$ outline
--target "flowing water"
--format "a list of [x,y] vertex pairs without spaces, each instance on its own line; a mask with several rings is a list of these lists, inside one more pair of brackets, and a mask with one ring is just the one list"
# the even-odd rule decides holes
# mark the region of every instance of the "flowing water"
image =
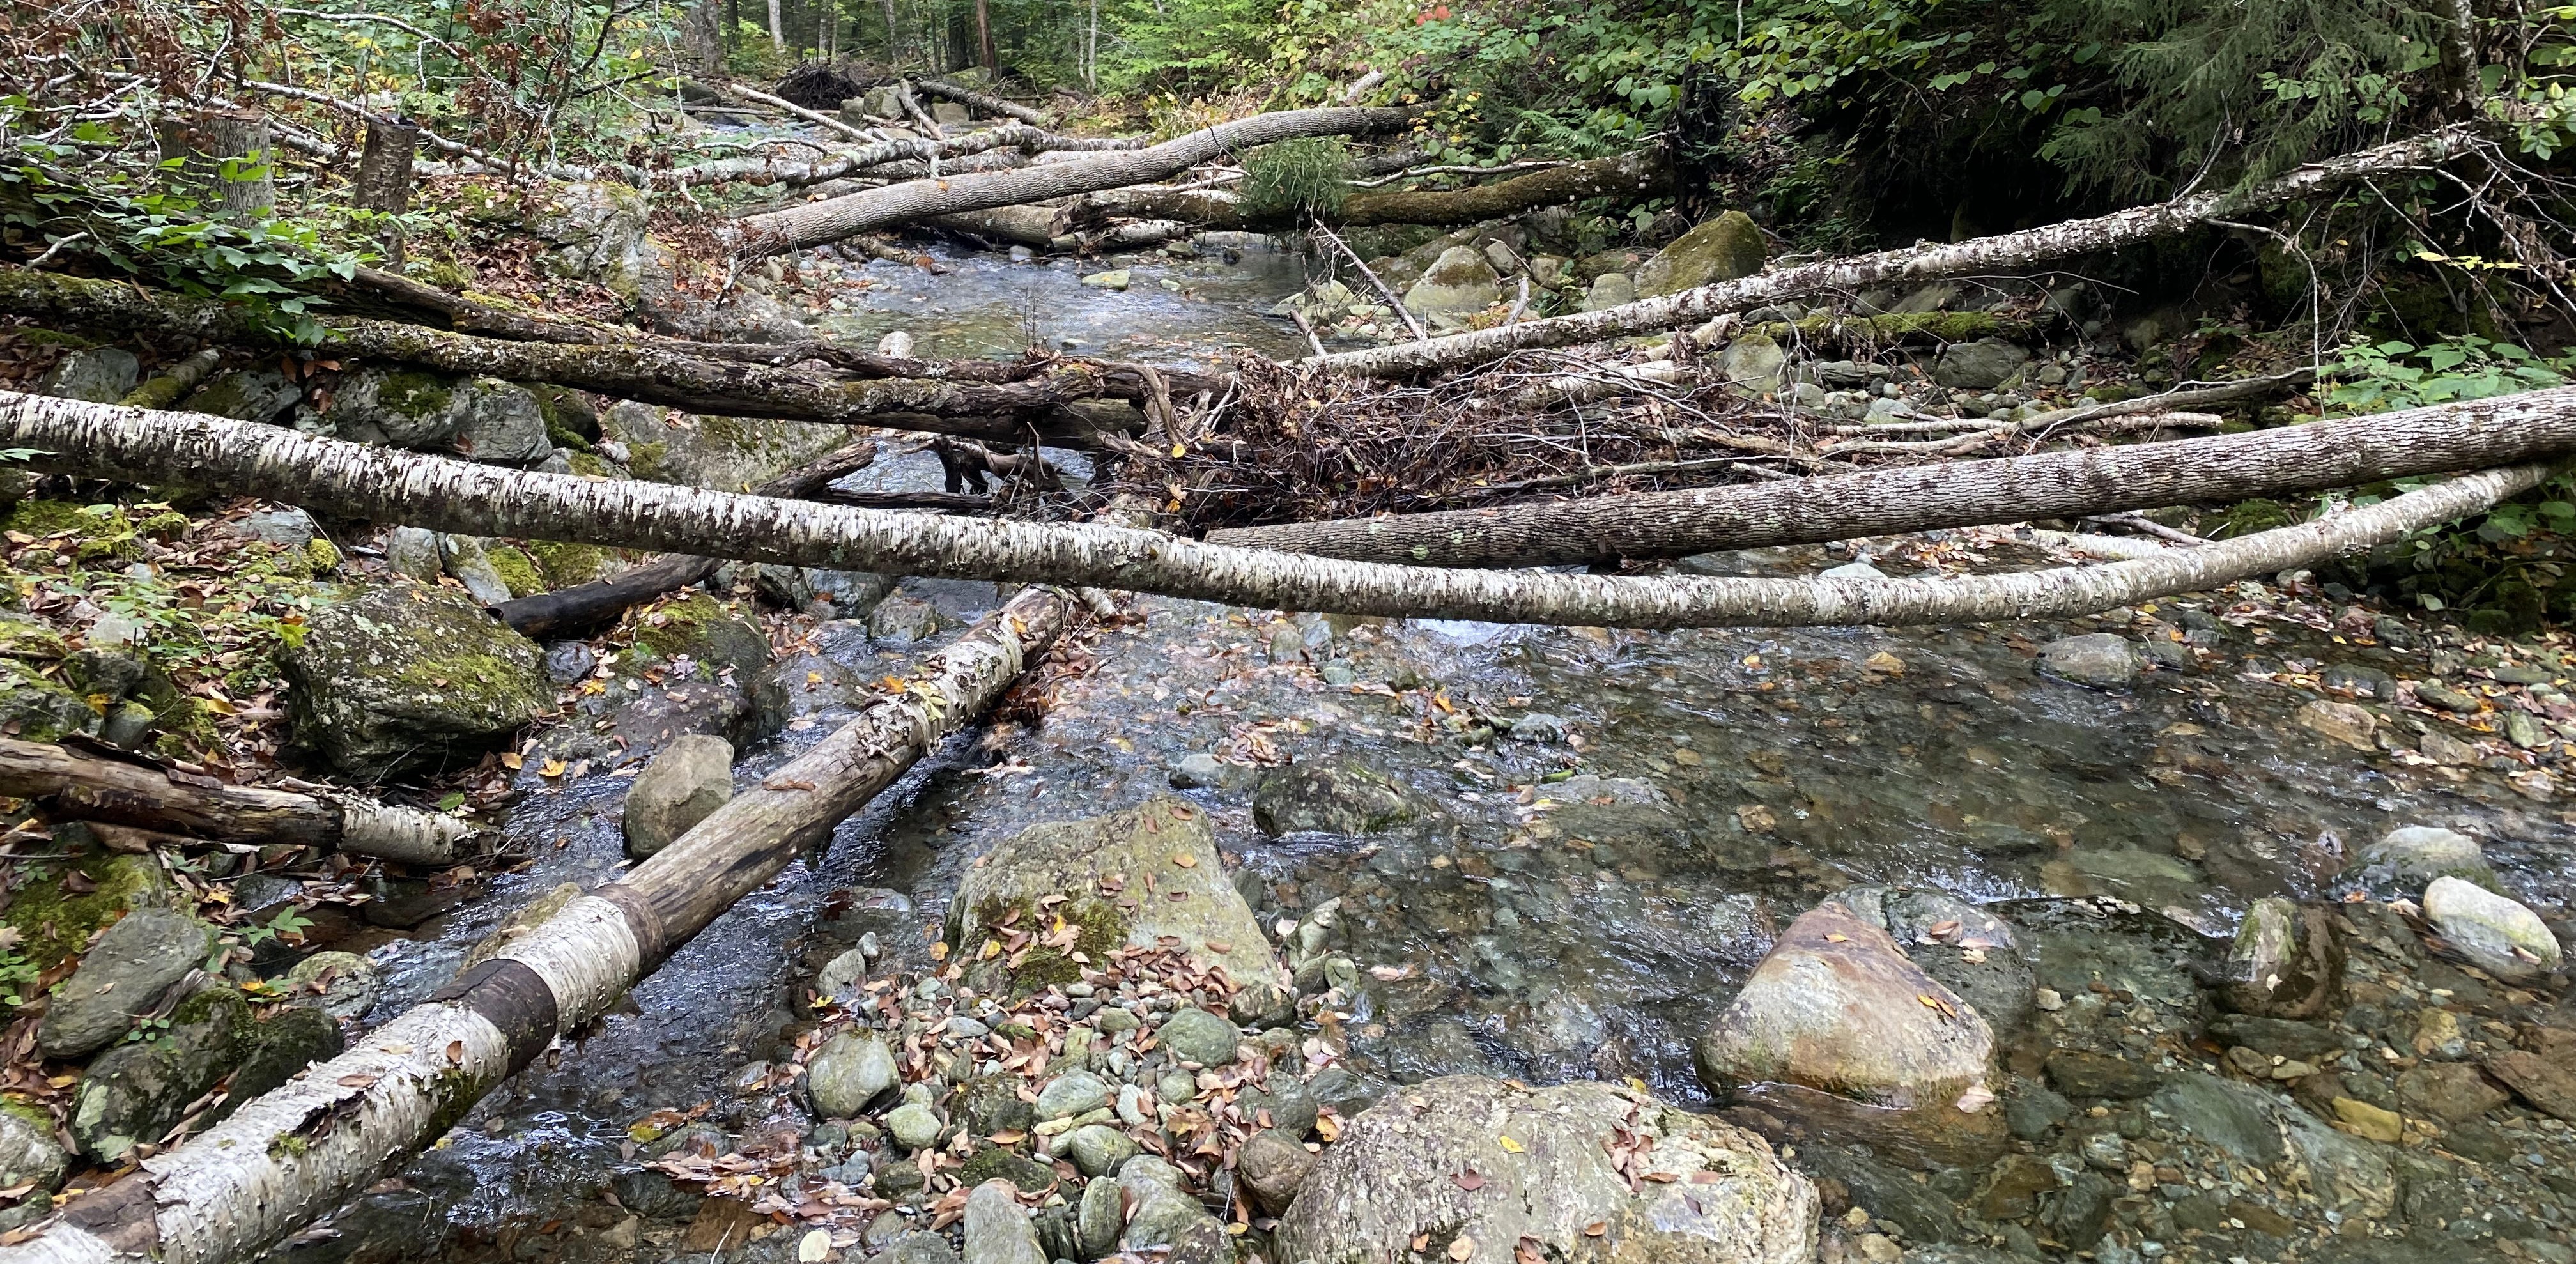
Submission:
[[[1471,1070],[1529,1080],[1634,1079],[1673,1101],[1710,1109],[1689,1048],[1790,918],[1850,885],[1917,886],[2018,911],[2036,974],[2135,1051],[2157,1030],[2104,1004],[2154,987],[2102,988],[2111,933],[2049,910],[2111,896],[2160,928],[2124,938],[2188,993],[2183,958],[2210,952],[2257,896],[2340,897],[2353,851],[2400,824],[2446,825],[2483,839],[2509,893],[2557,909],[2576,869],[2567,816],[2488,768],[2417,767],[2336,745],[2288,717],[2320,693],[2271,675],[2343,664],[2420,677],[2426,657],[2253,615],[2283,600],[2276,589],[2219,626],[2194,618],[2203,664],[2106,691],[2057,682],[2033,670],[2036,646],[2074,632],[2180,636],[2179,607],[2227,613],[2232,594],[2064,623],[1921,630],[1631,632],[1284,616],[1151,598],[1081,643],[1090,667],[1056,682],[1042,721],[967,733],[836,834],[826,855],[793,867],[686,946],[619,1011],[490,1099],[444,1144],[296,1250],[298,1258],[665,1258],[618,1235],[598,1194],[633,1156],[626,1127],[651,1109],[714,1102],[711,1118],[734,1132],[810,1124],[776,1094],[733,1090],[743,1067],[781,1054],[830,892],[865,888],[892,925],[929,925],[971,859],[1021,828],[1183,792],[1209,807],[1264,923],[1337,902],[1357,997],[1336,1026],[1359,1069],[1398,1083]],[[1126,294],[1083,287],[1074,266],[956,253],[945,278],[884,264],[854,269],[835,334],[913,331],[925,356],[1013,354],[1031,330],[1083,353],[1182,361],[1228,345],[1293,352],[1299,337],[1264,311],[1303,279],[1295,256],[1254,251],[1242,258],[1138,263]],[[509,826],[537,860],[414,939],[378,949],[392,980],[375,1018],[421,999],[504,913],[559,883],[602,881],[620,862],[617,779],[601,776],[529,798]],[[1385,835],[1267,835],[1253,823],[1251,781],[1265,762],[1358,757],[1392,773],[1437,810]],[[2168,1182],[2099,1238],[2100,1259],[2263,1257],[2272,1239],[2224,1215],[2201,1249],[2163,1241],[2194,1190]],[[2486,1232],[2428,1228],[2467,1249],[2564,1238],[2572,1191],[2521,1178],[2485,1180]],[[871,679],[909,651],[835,634],[781,677]],[[825,688],[791,692],[823,722],[754,750],[741,774],[755,777],[827,730],[838,698]],[[1802,548],[1728,560],[1746,571],[1806,575],[1850,558]],[[959,619],[991,605],[991,585],[907,584]],[[1174,791],[1173,770],[1194,753],[1232,760],[1217,785]],[[2570,1158],[2565,1131],[2516,1123],[2502,1144]],[[1978,1204],[1982,1174],[1936,1174],[1926,1189],[1951,1206]],[[936,470],[910,459],[871,472],[879,485],[919,485]],[[2037,561],[2004,548],[1992,566]]]

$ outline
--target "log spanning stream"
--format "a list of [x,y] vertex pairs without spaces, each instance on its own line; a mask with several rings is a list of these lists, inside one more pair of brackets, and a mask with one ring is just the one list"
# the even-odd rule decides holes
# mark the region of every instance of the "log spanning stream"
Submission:
[[[895,960],[927,961],[923,936],[975,858],[1028,825],[1097,815],[1174,789],[1205,806],[1263,924],[1333,908],[1355,998],[1337,1027],[1363,1077],[1397,1083],[1472,1071],[1530,1081],[1636,1080],[1670,1101],[1710,1109],[1690,1048],[1789,920],[1835,891],[1872,884],[1938,890],[2012,920],[2023,1011],[1992,1014],[2018,1152],[1979,1167],[1900,1173],[1829,1132],[1807,1136],[1797,1161],[1918,1243],[1997,1240],[2041,1254],[2088,1231],[2123,1258],[2277,1258],[2265,1231],[2351,1214],[2325,1175],[2287,1187],[2205,1158],[2205,1100],[2096,1093],[2048,1059],[2048,1030],[2190,1077],[2251,1056],[2304,1059],[2344,1078],[2338,1095],[2423,1117],[2404,1072],[2446,1056],[2416,1041],[2426,1013],[2456,1011],[2461,1041],[2540,1019],[2372,922],[2355,928],[2354,1006],[2316,1019],[2318,1049],[2271,1051],[2261,1034],[2205,1035],[2219,1011],[2191,970],[2263,895],[2331,898],[2358,885],[2357,852],[2401,825],[2440,825],[2479,837],[2508,892],[2562,892],[2576,876],[2576,832],[2534,779],[2427,757],[2342,746],[2294,719],[2331,682],[2476,673],[2475,646],[2394,649],[2258,616],[2284,600],[2276,590],[2228,616],[2233,595],[2066,623],[1949,630],[1634,633],[1252,615],[1157,598],[1087,642],[1095,667],[1056,686],[1044,718],[965,734],[841,830],[814,866],[796,866],[716,922],[598,1025],[483,1102],[444,1144],[286,1252],[291,1259],[633,1259],[636,1229],[692,1215],[619,1178],[637,1167],[635,1123],[658,1109],[712,1103],[704,1119],[737,1139],[814,1123],[759,1064],[782,1061],[816,966],[872,933]],[[1080,287],[1074,270],[969,255],[945,278],[907,272],[849,300],[846,334],[877,333],[891,310],[934,356],[1002,351],[1031,324],[1090,353],[1146,356],[1231,340],[1286,354],[1302,339],[1262,313],[1299,279],[1282,257],[1137,267],[1124,294]],[[2576,1222],[2568,1130],[2519,1106],[2460,1119],[2413,1146],[2387,1217],[2463,1242],[2564,1241]],[[507,826],[537,861],[407,938],[381,941],[379,1019],[428,996],[504,915],[563,882],[595,885],[620,863],[616,776],[540,783]],[[1418,819],[1368,836],[1266,832],[1253,810],[1261,762],[1362,760],[1413,790]],[[748,785],[832,728],[833,680],[870,681],[906,652],[836,623],[772,669],[787,701],[736,777]],[[2168,641],[2197,661],[2098,689],[2041,676],[2033,652],[2063,636],[2103,632]],[[961,623],[995,604],[991,585],[909,581],[901,588]],[[1803,548],[1702,563],[1744,573],[1807,575],[1851,558]],[[688,1258],[795,1259],[795,1232],[691,1246]],[[888,459],[861,476],[879,488],[936,487],[937,467],[913,455]],[[2312,594],[2293,612],[2331,621],[2335,604]],[[2441,1204],[2476,1182],[2474,1212]],[[1875,559],[1891,575],[1917,568],[1903,555]]]

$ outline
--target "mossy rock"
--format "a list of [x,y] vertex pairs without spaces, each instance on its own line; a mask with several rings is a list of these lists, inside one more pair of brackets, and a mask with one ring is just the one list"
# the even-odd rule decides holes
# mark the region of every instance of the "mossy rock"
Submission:
[[600,418],[597,410],[586,397],[575,391],[552,384],[530,383],[524,385],[536,401],[549,438],[559,447],[586,452],[601,437]]
[[769,662],[770,646],[766,635],[745,616],[700,590],[646,612],[636,622],[635,645],[663,663],[685,656],[703,667],[709,677],[729,666],[739,678],[749,679]]
[[573,472],[587,477],[602,478],[624,477],[623,472],[604,458],[592,452],[575,450],[567,453],[568,462]]
[[599,546],[556,541],[533,541],[524,545],[524,550],[532,559],[544,578],[547,591],[569,587],[604,578],[620,569],[614,551]]
[[237,1066],[250,1046],[251,1021],[247,1001],[230,986],[216,984],[179,1003],[165,1032],[109,1050],[93,1061],[74,1093],[69,1130],[83,1153],[100,1162],[113,1163],[127,1154],[138,1141],[156,1141],[185,1116],[187,1108]]
[[850,438],[846,427],[817,423],[682,414],[647,405],[625,402],[612,406],[601,420],[601,434],[628,447],[630,472],[637,478],[739,493],[839,446]]
[[2012,332],[2013,325],[1990,311],[1927,311],[1856,317],[1818,315],[1791,322],[1768,322],[1750,327],[1747,332],[1767,336],[1782,344],[1837,342],[1848,345],[1882,346],[1909,343],[1955,344]]
[[1634,275],[1640,296],[1652,297],[1759,274],[1767,258],[1767,245],[1759,228],[1743,211],[1730,210],[1691,229],[1643,264]]
[[505,545],[496,545],[486,549],[486,558],[514,596],[525,596],[549,591],[551,586],[535,560],[527,553],[516,547]]
[[[158,866],[149,857],[93,852],[74,860],[25,863],[29,881],[17,888],[0,920],[23,936],[19,952],[40,969],[49,970],[84,949],[96,931],[137,907],[178,907],[176,897]],[[79,873],[82,882],[66,885],[66,874]]]
[[554,698],[542,671],[539,647],[492,618],[463,593],[409,584],[370,588],[352,600],[326,607],[312,616],[303,644],[283,656],[297,739],[349,773],[372,778],[478,757],[553,708]]
[[248,1030],[248,1053],[241,1061],[224,1098],[209,1110],[208,1124],[220,1120],[241,1105],[283,1085],[308,1066],[341,1054],[346,1046],[338,1021],[319,1008],[289,1005]]
[[0,658],[0,731],[29,742],[57,742],[70,733],[89,731],[100,721],[102,707],[96,707],[70,689],[42,675],[18,658]]
[[247,421],[274,422],[303,399],[302,387],[287,380],[276,368],[264,367],[225,373],[190,395],[181,405],[182,411],[212,414]]
[[2221,511],[2205,533],[2212,538],[2228,538],[2277,529],[2305,519],[2290,508],[2275,500],[2257,498],[2239,502]]
[[[1013,969],[1009,953],[984,954],[989,931],[1017,914],[1017,928],[1049,928],[1058,917],[1078,929],[1072,948],[1096,961],[1110,947],[1152,947],[1168,936],[1176,938],[1184,952],[1224,969],[1243,990],[1235,1005],[1238,1015],[1260,1014],[1275,1005],[1283,975],[1251,910],[1224,871],[1204,810],[1177,798],[1160,796],[1132,809],[1083,820],[1037,825],[996,846],[961,882],[950,907],[946,935],[953,951],[973,962],[969,975],[1004,976],[1019,994],[1078,975],[1077,965],[1050,948],[1032,951]],[[1042,903],[1055,895],[1074,897],[1047,907]],[[1104,895],[1104,879],[1124,895]],[[1134,909],[1122,908],[1117,899],[1132,899]]]
[[76,540],[132,535],[135,528],[121,507],[113,505],[84,505],[52,500],[29,500],[16,505],[7,518],[7,529],[40,537],[69,533]]
[[0,615],[0,656],[41,661],[59,660],[67,653],[67,646],[60,633],[50,626],[40,622],[13,616]]
[[1057,1174],[1052,1167],[1006,1148],[994,1146],[980,1151],[967,1159],[959,1170],[958,1179],[963,1188],[972,1188],[995,1178],[1008,1179],[1023,1192],[1035,1194],[1046,1190],[1057,1182]]

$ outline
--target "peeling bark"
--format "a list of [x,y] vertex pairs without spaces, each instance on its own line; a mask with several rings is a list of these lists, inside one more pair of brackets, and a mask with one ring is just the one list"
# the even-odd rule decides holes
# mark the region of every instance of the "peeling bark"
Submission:
[[686,187],[733,181],[755,184],[808,185],[859,174],[892,162],[945,160],[1011,147],[1032,155],[1048,151],[1109,152],[1142,149],[1143,140],[1079,138],[1059,135],[1033,125],[1017,124],[986,129],[947,139],[877,139],[821,159],[795,161],[766,156],[722,160],[649,173],[655,187]]
[[[2314,562],[2477,511],[2535,484],[2549,472],[2538,465],[2472,475],[2343,515],[2143,561],[2015,575],[1939,580],[1814,580],[1615,576],[1397,566],[1210,544],[1147,531],[898,513],[491,467],[301,435],[275,427],[0,392],[0,443],[41,450],[35,466],[153,483],[183,476],[322,511],[465,533],[704,553],[819,568],[1137,590],[1238,605],[1358,614],[1649,627],[1911,624],[2072,615]],[[2435,435],[2504,434],[2548,453],[2576,450],[2576,386],[2391,415]]]
[[4,1264],[104,1264],[119,1253],[150,1254],[166,1264],[212,1264],[251,1257],[296,1228],[328,1212],[441,1135],[477,1100],[539,1056],[555,1038],[590,1022],[703,927],[900,777],[923,753],[979,715],[1066,626],[1071,602],[1053,590],[1030,589],[907,675],[904,691],[880,697],[846,726],[758,784],[744,789],[694,829],[620,880],[588,893],[345,1052],[245,1106],[205,1133],[149,1160],[126,1178],[77,1197],[33,1239],[0,1251]]
[[1189,133],[1141,150],[1006,172],[911,182],[736,220],[734,248],[744,256],[759,256],[823,244],[875,228],[914,222],[932,216],[1025,204],[1164,178],[1227,152],[1295,138],[1389,130],[1410,124],[1413,115],[1403,109],[1332,108],[1267,113]]
[[141,828],[208,842],[305,845],[423,865],[452,865],[473,855],[479,829],[463,819],[320,790],[310,793],[216,783],[210,778],[190,778],[136,757],[110,757],[58,746],[0,738],[0,796],[38,801],[49,817]]
[[1532,321],[1409,344],[1316,357],[1308,363],[1362,376],[1386,376],[1481,363],[1522,348],[1567,346],[1674,328],[1787,300],[1881,285],[1978,273],[2022,271],[2036,263],[2111,249],[2186,230],[2208,219],[2281,205],[2370,176],[2432,166],[2469,149],[2474,133],[2464,125],[2315,163],[2250,189],[2195,195],[2104,216],[1956,243],[1930,244],[1787,268],[1591,312]]

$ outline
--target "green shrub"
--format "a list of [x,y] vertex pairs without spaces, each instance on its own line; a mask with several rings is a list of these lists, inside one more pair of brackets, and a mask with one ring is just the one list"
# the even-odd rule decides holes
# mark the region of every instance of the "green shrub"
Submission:
[[1242,207],[1246,214],[1257,219],[1293,216],[1329,217],[1339,212],[1349,195],[1350,152],[1339,136],[1282,141],[1248,152],[1242,162],[1247,175],[1242,186]]

